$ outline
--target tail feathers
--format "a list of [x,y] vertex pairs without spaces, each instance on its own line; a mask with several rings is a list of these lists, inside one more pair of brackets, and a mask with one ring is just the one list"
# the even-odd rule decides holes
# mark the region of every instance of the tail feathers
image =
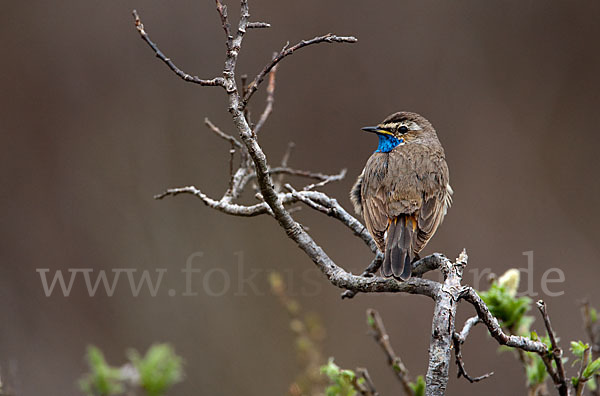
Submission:
[[402,280],[407,280],[411,277],[413,253],[412,248],[412,240],[415,233],[416,225],[416,220],[411,216],[401,215],[390,222],[387,234],[384,261],[382,265],[382,275],[388,277],[393,276]]
[[389,242],[396,240],[396,233],[398,228],[393,220],[389,222],[386,239],[386,244],[384,256],[384,259],[381,270],[382,276],[389,277],[393,276],[392,267],[392,243]]

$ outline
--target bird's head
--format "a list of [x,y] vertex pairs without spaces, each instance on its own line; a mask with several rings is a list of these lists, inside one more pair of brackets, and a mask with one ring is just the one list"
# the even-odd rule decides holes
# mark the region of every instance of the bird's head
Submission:
[[428,120],[418,114],[410,112],[398,112],[389,116],[378,125],[362,128],[364,131],[376,133],[379,138],[379,144],[376,152],[388,152],[401,145],[424,141],[433,138],[437,140],[433,127]]

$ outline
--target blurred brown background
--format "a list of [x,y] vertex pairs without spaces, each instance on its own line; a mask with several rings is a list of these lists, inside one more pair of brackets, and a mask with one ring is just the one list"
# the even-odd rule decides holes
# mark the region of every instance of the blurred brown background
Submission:
[[[156,202],[151,197],[167,187],[194,184],[216,198],[227,188],[228,146],[203,128],[204,116],[231,132],[224,93],[218,88],[204,88],[183,82],[154,57],[133,27],[131,10],[137,7],[152,39],[185,71],[209,79],[221,73],[224,43],[213,1],[42,1],[0,2],[2,53],[0,120],[1,129],[2,219],[0,294],[0,366],[15,365],[22,395],[78,395],[74,382],[85,369],[83,357],[86,344],[97,344],[115,365],[124,361],[126,347],[144,350],[153,342],[170,341],[186,361],[187,379],[171,393],[186,395],[283,395],[299,369],[286,313],[268,291],[266,272],[274,269],[285,273],[305,309],[318,312],[328,331],[324,353],[345,367],[367,366],[383,395],[399,389],[378,348],[366,333],[365,309],[379,308],[395,345],[413,375],[425,373],[432,306],[430,299],[414,296],[363,295],[341,302],[338,291],[324,279],[270,218],[234,218],[212,211],[188,195]],[[559,267],[567,274],[565,283],[550,285],[550,291],[565,291],[562,297],[544,296],[562,341],[584,338],[578,307],[582,297],[600,305],[598,249],[600,110],[600,4],[596,1],[566,2],[502,1],[258,1],[251,1],[252,20],[272,22],[273,28],[248,33],[237,71],[254,75],[281,45],[331,31],[359,37],[357,45],[320,45],[300,51],[280,64],[275,110],[260,138],[270,159],[278,162],[289,140],[297,143],[291,166],[333,173],[347,166],[349,178],[325,189],[350,209],[347,193],[377,141],[359,130],[398,110],[415,110],[432,120],[445,147],[455,192],[453,208],[425,252],[441,251],[454,258],[464,246],[469,250],[469,270],[489,268],[499,274],[509,268],[527,266],[525,251],[534,251],[534,289],[541,294],[540,278],[548,268]],[[80,277],[69,297],[44,295],[37,268],[61,269],[168,268],[157,297],[145,291],[133,298],[124,276],[111,299],[102,291],[90,298]],[[452,371],[448,394],[524,394],[524,375],[511,354],[496,354],[497,345],[478,327],[464,348],[465,361],[473,376],[495,370],[493,378],[471,386]],[[297,216],[340,265],[358,273],[372,257],[363,244],[333,219],[303,209]],[[203,284],[203,273],[219,267],[231,274],[231,289],[221,297],[209,296]],[[194,278],[195,297],[180,296],[186,285],[179,271],[193,252],[204,252],[193,264],[204,272]],[[244,278],[256,269],[258,294],[246,286],[246,296],[237,295],[239,252],[243,252]],[[263,92],[252,102],[255,115],[262,111]],[[217,274],[208,286],[219,292],[224,284]],[[461,320],[473,313],[464,303],[459,308]],[[237,2],[230,1],[230,15],[237,19]],[[177,289],[178,296],[168,297],[169,288]]]

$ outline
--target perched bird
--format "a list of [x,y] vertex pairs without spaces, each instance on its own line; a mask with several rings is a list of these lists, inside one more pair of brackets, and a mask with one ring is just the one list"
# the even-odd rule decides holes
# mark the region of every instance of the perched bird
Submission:
[[361,128],[365,131],[377,134],[379,139],[378,147],[368,160],[364,169],[351,190],[350,196],[356,212],[364,217],[366,227],[374,239],[380,251],[384,253],[384,259],[381,270],[383,276],[407,280],[411,277],[412,263],[433,235],[442,221],[451,203],[452,190],[449,184],[449,173],[443,148],[439,141],[435,130],[429,121],[420,115],[412,112],[399,112],[391,115],[377,126]]

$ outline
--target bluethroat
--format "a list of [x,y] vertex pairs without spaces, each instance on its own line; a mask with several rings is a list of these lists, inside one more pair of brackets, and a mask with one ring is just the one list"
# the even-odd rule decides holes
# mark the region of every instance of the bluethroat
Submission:
[[384,259],[381,270],[383,276],[406,280],[410,279],[413,260],[418,259],[418,254],[426,245],[438,228],[451,204],[452,189],[449,184],[449,173],[443,148],[431,123],[421,115],[410,112],[399,112],[391,115],[376,126],[361,128],[365,131],[377,134],[379,141],[377,149],[368,160],[364,169],[351,190],[350,196],[357,213],[363,216],[367,229],[374,239],[380,251],[384,253]]

